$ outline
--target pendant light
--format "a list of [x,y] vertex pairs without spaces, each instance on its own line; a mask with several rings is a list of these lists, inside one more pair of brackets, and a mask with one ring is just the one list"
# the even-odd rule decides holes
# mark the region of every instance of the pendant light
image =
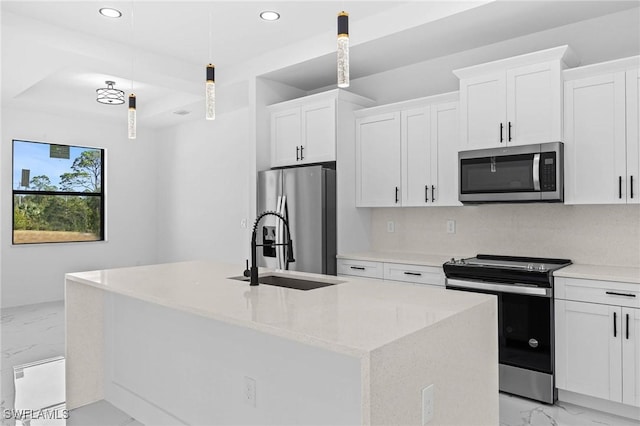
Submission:
[[132,92],[129,96],[128,120],[128,139],[136,139],[136,129],[137,125],[136,110],[136,97]]
[[215,120],[215,68],[213,64],[208,64],[206,68],[206,76],[205,95],[206,117],[207,120]]
[[129,102],[128,109],[128,139],[136,139],[137,133],[136,98],[135,94],[133,93],[134,75],[134,58],[135,58],[133,42],[134,24],[134,13],[133,0],[131,6],[131,42],[132,54],[131,77],[131,93],[128,98]]
[[[206,120],[215,120],[215,66],[210,63],[206,67],[205,99],[205,116]],[[211,61],[212,51],[211,43],[212,37],[212,13],[210,9],[209,14],[209,23],[208,46],[208,52],[209,58]]]
[[338,14],[337,23],[337,86],[341,88],[349,87],[349,43],[348,20],[348,13],[343,11]]

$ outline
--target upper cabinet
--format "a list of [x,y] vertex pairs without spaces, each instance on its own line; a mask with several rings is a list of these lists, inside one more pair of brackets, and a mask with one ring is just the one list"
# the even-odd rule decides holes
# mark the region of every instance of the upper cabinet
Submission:
[[562,140],[562,70],[569,66],[575,66],[577,62],[568,45],[551,49],[457,70],[453,71],[460,80],[460,115],[461,149],[475,149],[549,142]]
[[361,207],[460,205],[457,198],[458,107],[457,92],[356,111],[356,205]]
[[565,71],[564,105],[565,123],[565,204],[616,204],[639,203],[640,197],[638,181],[640,169],[639,128],[639,99],[638,70],[640,58],[634,57]]
[[339,89],[330,91],[269,106],[271,134],[270,138],[271,148],[271,167],[298,165],[321,162],[336,161],[336,144],[337,108],[340,102],[346,102],[363,107],[371,105],[371,101],[367,99]]

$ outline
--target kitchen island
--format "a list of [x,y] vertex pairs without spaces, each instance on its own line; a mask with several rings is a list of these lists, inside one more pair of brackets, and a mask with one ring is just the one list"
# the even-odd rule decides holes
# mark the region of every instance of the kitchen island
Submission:
[[338,284],[306,291],[261,284],[252,288],[248,283],[228,278],[242,274],[242,266],[198,261],[66,274],[65,286],[67,407],[71,409],[104,399],[146,424],[423,424],[423,416],[433,415],[432,424],[498,424],[498,360],[496,299],[492,296],[352,277],[334,277],[285,271],[278,274]]

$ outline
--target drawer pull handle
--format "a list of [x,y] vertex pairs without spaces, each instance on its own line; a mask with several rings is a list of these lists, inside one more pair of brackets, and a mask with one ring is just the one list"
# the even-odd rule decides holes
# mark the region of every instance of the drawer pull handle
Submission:
[[364,271],[365,269],[365,267],[352,266],[349,268],[356,270],[360,270]]
[[628,297],[634,297],[635,299],[636,295],[634,294],[626,293],[622,293],[610,291],[606,291],[606,294],[611,295],[621,296]]
[[422,274],[421,273],[411,272],[404,272],[405,275],[418,276],[422,276]]

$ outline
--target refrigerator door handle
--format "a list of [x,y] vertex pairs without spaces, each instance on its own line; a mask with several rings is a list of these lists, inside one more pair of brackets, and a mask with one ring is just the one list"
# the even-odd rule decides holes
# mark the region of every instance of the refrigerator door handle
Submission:
[[[275,228],[275,244],[280,243],[281,221],[277,218]],[[277,269],[283,269],[281,264],[282,258],[280,254],[280,250],[281,246],[276,245],[275,248],[277,265],[276,266]],[[278,196],[277,201],[276,210],[277,214],[281,212],[283,200],[284,196]]]
[[[285,251],[287,246],[285,245],[288,235],[285,235],[287,229],[282,220],[278,219],[277,220],[280,224],[280,233],[279,237],[280,239],[279,243],[283,245],[278,246],[279,250],[280,257],[282,264],[284,270],[288,270],[288,262],[286,261],[287,257]],[[286,194],[282,196],[281,209],[280,214],[284,217],[287,222],[289,221],[288,215],[287,200]]]

